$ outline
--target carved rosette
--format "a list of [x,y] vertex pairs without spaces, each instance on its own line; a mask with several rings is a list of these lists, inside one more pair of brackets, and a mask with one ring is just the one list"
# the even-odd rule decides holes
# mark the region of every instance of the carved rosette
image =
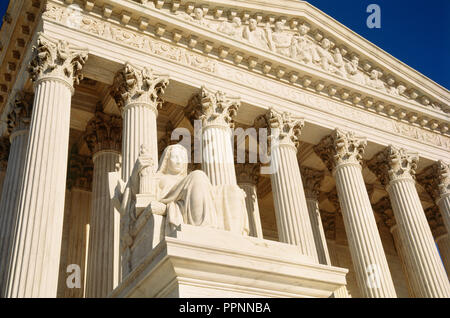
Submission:
[[306,198],[312,198],[317,199],[319,195],[319,192],[320,186],[324,176],[324,172],[302,166],[300,168],[303,185]]
[[429,224],[430,228],[435,239],[436,239],[443,235],[447,233],[443,220],[442,215],[439,211],[439,207],[436,205],[431,206],[433,207],[428,208],[425,210],[425,214]]
[[169,76],[156,74],[151,68],[147,67],[141,68],[128,63],[116,74],[111,94],[121,111],[134,104],[149,105],[155,112],[162,107],[162,96],[169,83]]
[[7,118],[7,130],[9,135],[22,130],[27,130],[30,124],[34,99],[34,95],[29,93],[23,92],[18,92],[15,97],[14,103],[11,105],[10,112]]
[[236,175],[238,184],[250,184],[257,185],[259,180],[260,164],[258,163],[237,163],[239,164],[235,164]]
[[0,140],[0,171],[6,171],[8,160],[9,155],[10,143],[9,138],[5,137],[1,137]]
[[369,169],[374,172],[385,187],[389,185],[389,182],[402,179],[406,179],[415,180],[415,172],[419,158],[418,154],[409,152],[405,149],[396,147],[391,145],[376,155],[373,159],[368,162]]
[[298,149],[300,142],[300,138],[301,132],[304,126],[304,119],[302,118],[295,117],[291,114],[287,112],[279,113],[271,107],[267,113],[256,118],[254,125],[257,128],[268,128],[268,141],[272,146],[274,142],[279,145],[287,145],[292,146]]
[[379,200],[376,204],[373,205],[373,208],[374,212],[378,214],[383,222],[387,227],[387,228],[391,230],[396,224],[396,222],[391,205],[389,197],[383,197],[383,198]]
[[113,150],[119,152],[121,151],[122,133],[122,121],[121,117],[103,113],[102,111],[97,110],[93,119],[90,120],[87,126],[84,138],[92,154],[95,154],[101,151]]
[[92,190],[93,168],[93,163],[90,157],[71,153],[69,159],[68,165],[67,188],[69,189],[76,188],[85,190],[90,191]]
[[234,122],[233,118],[235,117],[240,106],[240,97],[232,97],[221,91],[213,91],[202,85],[200,92],[192,97],[186,110],[186,115],[191,121],[198,120],[202,121],[203,128],[210,126],[218,126],[228,128],[234,128]]
[[28,69],[31,79],[35,82],[48,78],[61,80],[66,83],[73,90],[74,83],[78,84],[83,77],[81,71],[88,58],[88,51],[85,49],[73,46],[66,41],[53,39],[40,32],[39,34],[37,45],[33,47],[33,55]]
[[367,142],[365,138],[358,137],[352,132],[346,132],[339,129],[336,129],[332,134],[322,139],[320,143],[313,148],[315,152],[325,164],[331,173],[337,167],[344,164],[355,164],[361,166],[362,164],[362,159]]
[[446,163],[440,160],[428,168],[427,168],[420,174],[417,176],[417,180],[425,189],[434,201],[438,201],[443,196],[450,193],[450,164]]

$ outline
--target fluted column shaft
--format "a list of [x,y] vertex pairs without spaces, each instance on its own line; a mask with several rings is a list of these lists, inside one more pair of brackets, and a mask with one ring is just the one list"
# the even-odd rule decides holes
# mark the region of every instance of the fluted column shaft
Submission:
[[400,260],[403,272],[405,276],[409,295],[411,297],[416,297],[414,291],[412,287],[411,280],[412,279],[409,275],[409,271],[407,270],[406,259],[406,253],[407,253],[399,235],[398,227],[395,223],[395,225],[391,227],[390,231],[392,235],[397,254]]
[[257,194],[257,188],[255,184],[251,183],[246,183],[238,182],[239,187],[245,191],[246,195],[246,204],[249,221],[249,235],[254,237],[263,238],[263,235],[261,222],[258,203]]
[[[337,253],[336,249],[337,249],[336,245],[337,245],[335,240],[330,240],[325,242],[330,246],[329,256],[330,254],[330,262],[328,265],[336,266],[337,267],[341,267],[340,264]],[[346,286],[342,286],[337,290],[333,293],[333,298],[351,298],[351,297],[348,293],[347,287]]]
[[404,178],[391,181],[388,188],[388,191],[396,220],[399,227],[399,234],[405,246],[407,267],[413,288],[417,293],[417,297],[450,297],[450,289],[446,273],[435,245],[431,231],[426,218],[416,189],[414,180]]
[[[88,246],[88,229],[92,200],[92,193],[84,189],[74,188],[71,191],[70,210],[68,220],[70,227],[68,231],[67,242],[67,246],[66,265],[77,264],[80,268],[80,281],[81,288],[65,288],[64,297],[75,298],[80,298],[84,297],[85,291],[84,287],[86,282],[86,276],[85,278],[87,254]],[[67,268],[63,270],[67,278]]]
[[122,155],[123,153],[122,164],[122,179],[126,182],[131,175],[132,171],[140,152],[141,146],[146,145],[151,152],[155,165],[157,168],[158,156],[157,121],[157,112],[155,107],[151,105],[142,103],[134,103],[132,104],[126,105],[122,113],[123,119]]
[[346,132],[336,129],[332,134],[324,138],[315,150],[335,176],[337,192],[352,259],[359,289],[363,297],[375,298],[384,297],[396,297],[395,289],[381,241],[373,212],[362,174],[361,162],[366,144],[366,139],[355,136],[352,132]]
[[306,201],[312,228],[314,239],[319,261],[320,264],[331,265],[331,263],[327,245],[324,231],[320,214],[319,205],[316,197],[306,197]]
[[229,126],[214,125],[203,127],[202,139],[203,145],[203,149],[202,154],[203,158],[202,165],[202,169],[209,178],[213,185],[237,185],[234,163],[233,148],[231,142],[231,131]]
[[[346,165],[344,164],[336,167],[335,173],[336,185],[350,249],[357,277],[358,285],[364,297],[396,297],[395,289],[393,283],[378,231],[375,219],[359,165],[350,164]],[[375,271],[377,281],[373,284],[368,282],[368,273],[371,269]]]
[[438,246],[439,252],[443,263],[447,273],[447,276],[450,277],[450,237],[448,233],[446,234],[439,236],[441,237],[436,238],[436,243]]
[[89,255],[87,273],[86,297],[106,297],[117,285],[119,280],[120,274],[119,268],[120,264],[119,245],[120,239],[120,216],[111,203],[109,192],[108,173],[115,171],[117,165],[120,161],[120,153],[113,151],[100,151],[94,155],[93,162],[94,161],[92,203],[92,210],[90,226],[89,251]]
[[81,77],[81,69],[87,59],[87,51],[70,45],[66,42],[52,39],[40,33],[37,42],[37,46],[33,48],[33,56],[28,70],[35,85],[35,93],[27,147],[17,213],[17,226],[14,233],[11,254],[11,261],[7,270],[5,297],[56,297],[57,291],[61,242],[63,225],[65,190],[67,168],[71,99],[74,81],[78,83]]

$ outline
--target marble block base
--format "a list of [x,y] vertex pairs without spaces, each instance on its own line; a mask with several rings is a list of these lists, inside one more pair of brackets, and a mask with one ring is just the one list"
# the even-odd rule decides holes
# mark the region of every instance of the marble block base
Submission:
[[333,292],[346,285],[345,277],[348,270],[314,263],[311,258],[300,255],[297,247],[281,243],[250,237],[243,237],[229,232],[185,225],[182,225],[179,229],[168,236],[136,267],[110,295],[110,297],[173,297],[177,298],[216,297],[330,297]]

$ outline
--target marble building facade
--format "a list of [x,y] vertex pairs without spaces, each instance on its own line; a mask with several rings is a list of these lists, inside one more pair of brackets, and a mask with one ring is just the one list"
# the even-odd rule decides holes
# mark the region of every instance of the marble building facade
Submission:
[[[0,33],[0,257],[0,297],[450,297],[450,172],[449,91],[399,61],[306,2],[289,0],[198,0],[11,0]],[[261,150],[261,135],[232,140],[232,129],[266,129],[270,156],[277,168],[270,173],[261,173],[268,163],[237,162],[235,148],[253,143]],[[192,162],[195,154],[177,146],[172,134],[180,131],[199,138],[188,143],[203,148],[199,160]],[[69,286],[67,281],[74,267],[79,269],[80,286]],[[175,179],[179,192],[159,194]],[[191,157],[191,162],[177,166],[174,157]],[[201,131],[195,131],[195,121],[202,123]]]

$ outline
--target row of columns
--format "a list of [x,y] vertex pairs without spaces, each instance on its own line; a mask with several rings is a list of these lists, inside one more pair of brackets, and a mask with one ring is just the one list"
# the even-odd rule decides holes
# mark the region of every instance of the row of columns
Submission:
[[[8,239],[2,239],[2,256],[9,255],[1,273],[1,297],[56,297],[64,202],[71,97],[74,85],[81,77],[81,69],[87,58],[86,50],[73,47],[63,41],[56,41],[41,34],[31,62],[30,73],[35,85],[35,93],[26,146],[16,141],[18,151],[11,151],[9,161],[17,162],[23,157],[23,177],[19,178],[8,170],[5,179],[17,183],[19,197],[1,195],[8,208],[2,213],[1,234],[6,233]],[[107,183],[107,173],[115,170],[121,159],[122,179],[127,182],[142,145],[147,145],[154,162],[158,161],[156,120],[163,93],[168,84],[168,77],[155,74],[148,68],[139,68],[127,63],[115,78],[112,94],[121,110],[123,120],[97,112],[85,137],[93,154],[93,198],[89,239],[86,291],[87,297],[103,297],[108,295],[120,280],[120,255],[118,245],[118,214],[110,204]],[[395,292],[361,172],[361,161],[366,141],[349,133],[336,130],[314,149],[335,176],[339,198],[359,287],[364,297],[396,297]],[[281,242],[298,246],[299,252],[317,263],[329,264],[330,260],[319,215],[315,184],[307,198],[303,185],[302,177],[296,155],[304,119],[270,109],[267,113],[255,119],[255,126],[269,131],[271,163],[271,180],[279,237]],[[371,166],[387,188],[398,225],[400,238],[405,247],[405,257],[414,290],[422,297],[449,297],[448,281],[441,263],[415,189],[413,176],[417,157],[391,146],[375,157]],[[211,92],[203,87],[197,98],[199,107],[195,108],[195,118],[202,120],[203,168],[214,185],[237,185],[230,132],[239,102],[220,92]],[[255,183],[241,183],[241,187],[247,187],[248,193],[246,201],[253,235],[262,236],[256,201]],[[439,202],[443,214],[448,216],[449,196],[444,184]],[[378,277],[375,288],[367,279],[375,270]],[[4,230],[14,221],[13,231],[9,233]],[[119,135],[122,139],[120,160]],[[204,105],[217,105],[213,109]],[[11,164],[11,171],[18,168]]]

